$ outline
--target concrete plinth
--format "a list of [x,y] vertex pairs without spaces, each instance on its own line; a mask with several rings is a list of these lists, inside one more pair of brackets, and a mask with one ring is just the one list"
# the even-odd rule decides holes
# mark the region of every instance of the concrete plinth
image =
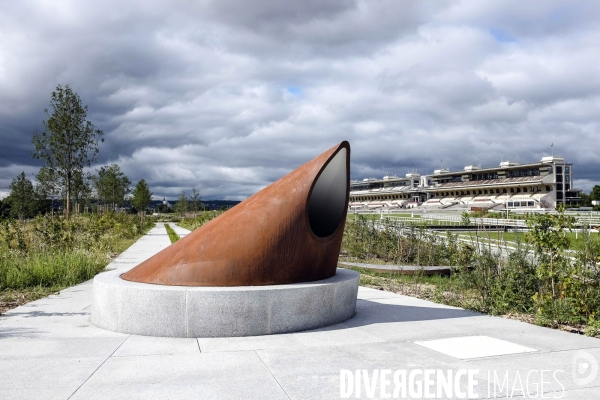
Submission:
[[154,285],[127,281],[120,278],[122,271],[111,271],[97,275],[94,280],[91,322],[96,326],[116,332],[150,336],[181,337],[220,337],[251,336],[302,331],[330,325],[345,321],[354,316],[360,275],[352,270],[338,269],[336,275],[328,279],[306,283],[283,285],[228,287],[197,287]]

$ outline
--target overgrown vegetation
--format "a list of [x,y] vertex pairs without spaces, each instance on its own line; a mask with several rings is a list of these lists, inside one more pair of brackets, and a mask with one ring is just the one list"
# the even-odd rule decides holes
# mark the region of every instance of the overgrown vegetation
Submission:
[[511,246],[493,246],[477,234],[467,240],[448,233],[445,237],[435,236],[430,232],[409,226],[402,229],[384,220],[378,227],[375,221],[360,217],[347,221],[343,243],[341,260],[358,260],[366,262],[405,265],[453,265],[452,275],[445,277],[430,277],[419,274],[411,276],[376,273],[367,269],[361,269],[361,283],[456,306],[492,314],[514,316],[545,326],[564,327],[593,336],[600,335],[600,238],[586,229],[581,232],[582,240],[576,252],[568,252],[569,240],[567,233],[573,226],[573,219],[560,211],[556,214],[543,214],[529,217],[528,224],[530,229],[527,234],[515,235]]
[[104,269],[111,259],[131,245],[136,239],[147,232],[154,224],[154,219],[121,213],[106,213],[101,216],[97,214],[88,214],[75,216],[69,219],[46,216],[39,216],[28,222],[13,220],[4,221],[0,226],[0,298],[19,296],[19,293],[38,293],[42,296],[89,279]]
[[347,220],[342,245],[342,259],[366,261],[376,263],[386,263],[402,265],[436,266],[441,265],[451,265],[468,266],[474,251],[473,246],[458,241],[455,236],[449,234],[445,240],[425,229],[421,226],[417,227],[413,225],[398,225],[386,219],[378,221],[359,214],[354,220]]
[[217,210],[219,211],[207,211],[198,213],[195,217],[183,218],[181,220],[178,224],[180,226],[191,231],[192,231],[220,215],[225,211]]
[[172,243],[174,243],[180,239],[180,237],[173,229],[169,224],[166,224],[164,225],[168,235],[171,242]]

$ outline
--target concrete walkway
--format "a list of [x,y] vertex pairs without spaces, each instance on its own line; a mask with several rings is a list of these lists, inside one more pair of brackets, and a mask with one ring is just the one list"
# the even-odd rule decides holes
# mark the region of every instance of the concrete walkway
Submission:
[[176,234],[180,236],[180,238],[182,238],[187,235],[190,231],[175,224],[170,224],[171,228],[172,227]]
[[[298,333],[244,338],[181,339],[145,337],[115,333],[97,328],[89,323],[92,280],[12,310],[0,317],[0,399],[337,399],[342,394],[356,398],[358,380],[361,398],[381,398],[398,388],[398,394],[418,398],[440,389],[440,398],[466,396],[468,385],[481,398],[498,397],[541,396],[537,391],[542,386],[546,398],[581,399],[600,399],[600,379],[597,375],[600,356],[600,340],[539,327],[511,320],[483,315],[400,295],[364,288],[360,289],[356,315],[347,322],[326,328]],[[108,266],[125,271],[170,244],[164,226],[159,225]],[[459,382],[450,391],[442,384],[449,373]],[[431,377],[428,371],[433,371],[433,387],[425,377]]]

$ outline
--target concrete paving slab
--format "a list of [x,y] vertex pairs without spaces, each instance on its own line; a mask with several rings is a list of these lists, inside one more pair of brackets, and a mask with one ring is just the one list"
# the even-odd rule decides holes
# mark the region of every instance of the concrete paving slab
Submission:
[[[518,391],[520,380],[525,394],[537,391],[543,378],[545,396],[568,399],[600,399],[600,340],[464,310],[369,288],[359,288],[356,316],[346,322],[327,328],[295,333],[241,338],[181,339],[151,338],[115,333],[90,325],[91,281],[10,311],[0,317],[0,399],[155,399],[162,398],[243,399],[340,399],[341,371],[359,371],[370,376],[381,370],[410,373],[433,371],[477,371],[477,393],[484,398],[496,386],[496,398],[515,398],[524,395]],[[538,350],[534,352],[462,360],[419,345],[413,342],[482,335]],[[170,244],[164,226],[160,224],[109,265],[125,271]],[[505,375],[512,391],[501,393],[499,388]],[[461,380],[458,388],[465,390],[467,381]],[[540,376],[541,370],[550,371],[550,375]]]
[[106,359],[118,349],[127,338],[125,337],[61,337],[44,338],[38,339],[14,337],[0,340],[0,360],[14,360],[60,358],[95,358]]
[[358,328],[351,327],[344,323],[334,325],[314,330],[306,331],[293,334],[296,338],[307,346],[348,346],[356,344],[375,343],[385,342],[384,340],[368,333]]
[[426,347],[430,349],[450,356],[459,359],[469,359],[531,352],[538,351],[535,349],[523,346],[510,342],[482,335],[477,336],[469,336],[430,340],[428,341],[414,341],[415,344]]
[[383,343],[372,343],[349,346],[310,347],[299,349],[257,350],[258,354],[279,381],[283,378],[289,376],[312,376],[339,375],[342,369],[350,370],[365,369],[369,370],[380,369],[389,369],[393,370],[420,367],[427,368],[448,368],[447,364],[427,355],[417,353],[385,342]]
[[571,389],[564,391],[557,391],[553,393],[549,393],[545,396],[548,398],[560,398],[566,400],[598,399],[600,391],[600,385],[595,387],[579,389]]
[[112,356],[116,357],[133,356],[158,355],[188,354],[201,353],[197,339],[186,339],[130,335]]
[[4,400],[18,400],[27,399],[46,400],[67,399],[76,391],[79,386],[77,385],[73,385],[70,387],[44,387],[44,389],[27,387],[9,388],[4,388],[0,386],[0,398]]
[[91,387],[85,386],[75,393],[70,399],[75,400],[104,400],[108,399],[115,400],[123,399],[128,400],[151,400],[158,399],[162,400],[179,399],[226,400],[261,400],[268,399],[285,400],[289,399],[280,387],[273,387],[267,388],[263,385],[255,385],[250,381],[234,379],[229,383],[225,380],[218,380],[207,382],[203,380],[196,382],[184,384],[164,383],[124,384],[117,386],[97,386]]
[[40,358],[6,359],[0,363],[0,376],[3,377],[0,389],[5,390],[17,391],[22,388],[31,391],[31,389],[40,389],[38,393],[42,393],[46,388],[64,388],[75,389],[91,376],[105,360],[105,358],[78,358],[57,357],[53,358]]
[[[533,397],[535,393],[540,391],[542,381],[544,381],[543,392],[553,392],[560,393],[564,391],[582,389],[582,386],[595,387],[600,386],[600,380],[596,374],[591,382],[583,383],[579,380],[587,377],[590,373],[574,374],[575,367],[585,359],[581,357],[582,352],[592,356],[594,360],[600,360],[600,349],[586,349],[584,350],[571,350],[547,353],[535,352],[496,357],[485,359],[476,359],[465,361],[455,364],[455,368],[473,369],[479,371],[479,375],[486,383],[481,385],[480,392],[489,397],[509,397],[523,394],[518,392],[518,388],[522,388],[526,396]],[[595,399],[600,397],[600,391],[596,391],[597,395],[588,399]],[[489,395],[488,395],[488,381],[489,383]],[[517,388],[513,392],[513,387]]]
[[546,329],[544,334],[539,334],[538,327],[521,323],[509,329],[497,329],[487,335],[490,336],[516,343],[548,352],[564,350],[574,350],[584,348],[596,348],[600,347],[600,340],[596,338],[575,334],[569,334],[565,335],[565,332],[550,329]]
[[[212,353],[188,355],[177,355],[114,357],[106,361],[86,383],[85,387],[77,392],[73,399],[85,399],[99,395],[114,394],[119,398],[140,396],[135,390],[141,386],[145,387],[148,398],[165,398],[161,393],[168,394],[167,398],[181,398],[186,394],[192,394],[192,398],[211,398],[215,399],[226,398],[260,398],[287,399],[285,393],[254,351],[245,352]],[[157,383],[161,383],[157,391],[151,390]],[[243,371],[243,373],[232,373],[232,371]]]
[[172,227],[176,234],[180,236],[180,238],[182,238],[184,237],[191,232],[191,231],[176,224],[170,224],[171,228]]
[[[340,373],[327,375],[287,377],[281,380],[282,387],[285,391],[290,400],[303,400],[307,399],[316,400],[323,400],[340,399]],[[337,397],[333,394],[337,393]],[[353,395],[351,398],[355,398]]]
[[275,334],[273,335],[239,337],[215,338],[197,338],[202,352],[223,352],[267,349],[302,348],[306,345],[293,334]]

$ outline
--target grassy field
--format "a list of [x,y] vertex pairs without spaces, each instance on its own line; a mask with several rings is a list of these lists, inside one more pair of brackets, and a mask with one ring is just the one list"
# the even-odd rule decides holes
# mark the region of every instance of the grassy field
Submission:
[[30,222],[7,221],[0,224],[0,313],[6,310],[77,284],[91,278],[101,271],[119,254],[130,246],[155,225],[152,218],[142,218],[132,215],[107,213],[103,215],[79,215],[66,222],[63,218],[39,217]]
[[192,231],[194,230],[220,215],[225,211],[216,210],[214,211],[206,211],[200,212],[194,217],[188,218],[184,218],[177,224],[181,227]]

